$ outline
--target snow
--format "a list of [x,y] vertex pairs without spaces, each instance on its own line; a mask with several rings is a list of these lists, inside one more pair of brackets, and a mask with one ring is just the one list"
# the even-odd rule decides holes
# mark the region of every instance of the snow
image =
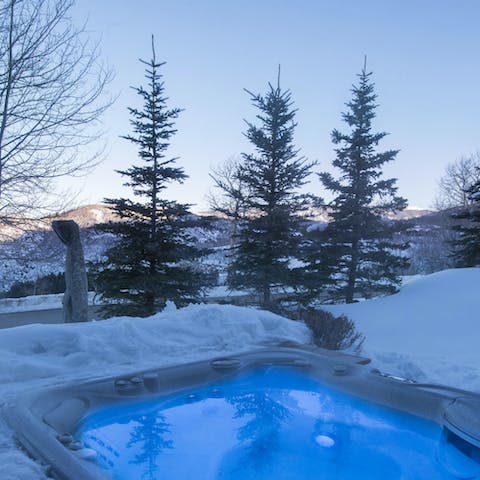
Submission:
[[101,223],[106,221],[105,209],[99,208],[92,208],[91,211],[91,213],[96,223]]
[[428,209],[428,208],[420,206],[412,205],[408,205],[407,209],[413,211],[432,211]]
[[[309,344],[310,334],[304,325],[261,310],[227,305],[193,305],[178,310],[170,303],[163,312],[146,319],[122,317],[82,324],[48,325],[35,324],[0,330],[0,394],[3,406],[12,405],[17,397],[28,391],[38,391],[45,387],[110,375],[121,375],[155,367],[204,359],[257,348],[263,344],[286,340]],[[480,391],[480,350],[478,346],[480,323],[474,312],[480,311],[480,297],[477,292],[480,281],[480,269],[473,268],[442,271],[428,276],[418,276],[408,279],[398,294],[350,305],[338,305],[325,307],[337,314],[344,313],[354,320],[358,329],[367,336],[362,354],[373,359],[372,368],[425,382],[435,382]],[[43,480],[47,478],[42,468],[16,447],[12,433],[0,419],[0,460],[2,480]]]
[[[62,302],[64,294],[52,294],[28,296],[26,297],[0,299],[0,314],[8,313],[36,311],[56,309],[62,308]],[[93,306],[95,294],[94,292],[89,292],[89,304]]]
[[92,372],[100,376],[122,369],[128,371],[168,364],[185,362],[226,353],[251,349],[263,342],[273,342],[288,339],[304,343],[309,341],[309,332],[306,326],[264,311],[225,305],[192,305],[179,310],[170,305],[165,311],[148,318],[121,317],[90,323],[51,325],[34,324],[0,331],[0,384],[19,384],[22,388],[39,379],[54,378],[57,382],[62,375],[65,381],[72,378],[91,377]]
[[480,297],[477,292],[480,281],[480,268],[446,270],[422,277],[417,275],[404,284],[400,292],[394,295],[354,304],[329,306],[324,308],[337,315],[344,314],[353,320],[358,328],[366,337],[362,354],[373,359],[374,366],[384,371],[423,382],[441,383],[470,390],[480,391],[480,351],[479,347],[480,325],[478,314],[480,310]]

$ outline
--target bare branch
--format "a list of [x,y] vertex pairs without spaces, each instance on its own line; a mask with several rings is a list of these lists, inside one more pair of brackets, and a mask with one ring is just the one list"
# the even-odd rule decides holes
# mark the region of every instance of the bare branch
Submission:
[[216,167],[212,168],[210,176],[214,182],[214,188],[207,195],[207,200],[212,211],[224,216],[231,220],[231,245],[235,240],[237,233],[239,221],[247,215],[247,201],[250,196],[250,192],[248,186],[241,178],[242,158],[237,156],[231,156],[224,163]]
[[438,190],[435,202],[435,207],[439,210],[458,207],[466,207],[472,203],[468,190],[471,186],[480,181],[480,152],[476,152],[468,156],[461,156],[458,160],[447,165],[445,172],[438,183]]
[[0,4],[0,219],[12,216],[19,216],[29,210],[42,211],[50,192],[52,180],[62,176],[86,173],[100,161],[99,153],[85,154],[86,148],[101,136],[100,117],[113,101],[106,93],[106,89],[113,76],[112,72],[100,62],[99,45],[91,42],[86,34],[85,25],[77,29],[69,19],[74,0],[3,0]]

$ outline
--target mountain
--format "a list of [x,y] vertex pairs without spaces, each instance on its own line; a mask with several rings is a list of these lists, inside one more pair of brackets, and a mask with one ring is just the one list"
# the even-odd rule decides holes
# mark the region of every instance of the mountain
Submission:
[[[14,231],[9,227],[0,228],[0,238],[5,238],[0,243],[0,293],[8,291],[15,282],[35,282],[39,278],[51,273],[58,274],[63,272],[65,263],[65,248],[51,229],[52,220],[70,219],[75,221],[80,227],[82,242],[86,260],[94,262],[102,258],[103,254],[116,240],[114,236],[96,230],[95,226],[100,223],[119,220],[107,205],[95,204],[77,208],[55,215],[31,221]],[[448,227],[451,223],[450,212],[435,212],[417,209],[407,209],[393,219],[410,220],[411,226],[405,239],[410,241],[411,247],[408,252],[412,265],[406,274],[429,273],[451,266],[449,258],[445,253],[452,234]],[[215,218],[211,221],[213,228],[201,227],[192,228],[190,232],[201,245],[214,249],[214,253],[208,257],[207,262],[218,266],[221,270],[227,264],[226,255],[229,246],[231,226],[227,219]],[[327,212],[318,210],[315,214],[315,219],[308,228],[322,227],[328,220]]]
[[105,223],[118,220],[118,216],[105,204],[94,204],[90,205],[84,206],[64,212],[60,214],[44,218],[47,221],[60,220],[64,220],[68,219],[73,220],[82,228],[89,228],[101,223]]
[[[101,223],[118,220],[118,218],[107,205],[96,204],[81,207],[55,215],[29,221],[14,229],[11,226],[0,228],[0,263],[0,294],[6,292],[16,283],[33,282],[32,288],[35,293],[37,279],[46,275],[63,273],[65,264],[65,248],[51,228],[51,222],[55,220],[75,220],[79,227],[86,262],[95,262],[101,259],[105,251],[113,245],[116,240],[114,235],[96,230],[95,226]],[[189,233],[194,237],[198,245],[210,248],[221,247],[229,243],[230,224],[226,219],[214,219],[212,229],[207,226],[191,228]],[[207,261],[215,263],[222,262],[224,257],[218,259],[214,256]]]
[[[397,213],[389,215],[388,218],[394,220],[409,220],[432,214],[434,211],[426,209],[410,208],[406,209]],[[312,217],[311,215],[312,220],[317,222],[328,223],[329,219],[329,213],[327,208],[318,208],[311,211]]]

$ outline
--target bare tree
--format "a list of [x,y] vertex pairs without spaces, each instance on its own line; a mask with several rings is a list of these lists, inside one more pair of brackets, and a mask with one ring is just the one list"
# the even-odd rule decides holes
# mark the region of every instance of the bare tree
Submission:
[[52,190],[52,180],[63,176],[86,173],[98,160],[98,156],[91,153],[88,146],[100,136],[98,123],[101,115],[112,102],[111,97],[106,97],[106,88],[113,74],[99,62],[98,44],[93,44],[86,35],[85,26],[78,28],[69,20],[74,0],[0,0],[0,222],[19,216],[33,209],[40,211]]
[[439,181],[437,195],[435,201],[435,207],[440,210],[457,207],[465,207],[471,204],[472,201],[468,194],[468,189],[474,184],[480,180],[480,153],[478,151],[468,156],[461,156],[458,160],[447,165],[445,172]]
[[242,166],[241,158],[237,156],[231,156],[224,163],[211,169],[210,177],[214,180],[214,188],[207,196],[207,200],[212,210],[228,218],[232,222],[231,237],[231,244],[233,244],[237,232],[239,220],[245,216],[246,212],[246,200],[249,196],[248,187],[242,179],[240,174]]

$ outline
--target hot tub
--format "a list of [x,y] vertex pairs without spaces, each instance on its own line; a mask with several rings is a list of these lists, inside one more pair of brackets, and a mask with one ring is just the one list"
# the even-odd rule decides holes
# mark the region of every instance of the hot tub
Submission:
[[8,418],[20,441],[34,456],[50,464],[59,478],[72,480],[112,478],[117,480],[164,479],[244,480],[285,479],[307,480],[320,478],[328,480],[421,480],[480,479],[480,395],[435,385],[418,384],[370,370],[364,359],[320,350],[311,351],[295,348],[267,348],[258,351],[144,372],[49,390],[22,400],[9,414]]

